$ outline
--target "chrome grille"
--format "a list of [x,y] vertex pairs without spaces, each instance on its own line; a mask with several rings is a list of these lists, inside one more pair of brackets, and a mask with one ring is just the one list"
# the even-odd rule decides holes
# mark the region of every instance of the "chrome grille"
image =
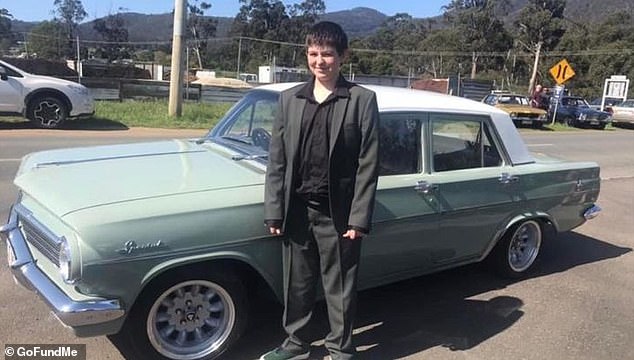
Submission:
[[55,265],[59,268],[59,255],[61,248],[61,240],[57,237],[51,235],[49,231],[48,231],[40,225],[24,217],[19,217],[19,224],[21,225],[22,231],[27,242],[33,246]]

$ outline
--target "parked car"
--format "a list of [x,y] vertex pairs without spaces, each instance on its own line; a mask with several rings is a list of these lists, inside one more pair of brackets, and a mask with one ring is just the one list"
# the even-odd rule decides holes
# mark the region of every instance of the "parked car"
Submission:
[[[596,110],[610,112],[608,113],[612,113],[612,106],[617,104],[623,101],[623,99],[621,98],[614,98],[606,97],[604,101],[603,98],[599,97],[592,100],[589,104],[591,108]],[[603,110],[601,107],[603,101]]]
[[[293,84],[273,84],[256,88],[230,109],[224,118],[204,138],[44,151],[25,156],[14,180],[20,194],[0,232],[8,247],[8,263],[16,281],[39,294],[61,321],[81,337],[120,333],[118,338],[131,339],[129,351],[139,359],[213,359],[233,345],[247,327],[249,303],[268,297],[283,299],[282,238],[271,236],[263,225],[263,192],[269,140],[280,92]],[[471,100],[418,90],[367,86],[376,92],[380,111],[380,171],[372,233],[363,240],[359,286],[360,290],[485,260],[503,276],[521,277],[532,271],[547,233],[568,232],[600,213],[596,204],[600,187],[599,166],[593,162],[568,162],[530,153],[506,112]]]
[[604,129],[611,121],[611,114],[608,112],[592,109],[586,101],[582,97],[568,96],[564,96],[559,99],[559,103],[555,106],[557,101],[555,97],[551,97],[550,116],[548,117],[552,118],[552,113],[556,111],[556,121],[564,123],[570,126],[579,127],[593,127],[599,129]]
[[94,102],[89,90],[83,85],[70,81],[48,76],[43,76],[31,74],[5,62],[0,60],[0,115],[24,116],[37,126],[43,128],[59,128],[67,118],[86,116],[93,114],[95,109]]
[[611,107],[612,111],[612,120],[613,124],[619,126],[630,125],[634,125],[634,99],[628,99],[624,101]]
[[510,114],[511,119],[516,126],[527,125],[537,128],[541,128],[547,121],[547,112],[541,109],[530,106],[530,101],[526,96],[515,94],[494,92],[484,97],[482,102],[496,107]]

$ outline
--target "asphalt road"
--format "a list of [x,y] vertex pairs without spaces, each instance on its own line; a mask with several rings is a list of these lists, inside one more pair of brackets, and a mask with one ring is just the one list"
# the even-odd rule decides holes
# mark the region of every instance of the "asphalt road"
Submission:
[[[500,280],[479,266],[469,266],[411,280],[361,293],[355,340],[362,352],[362,359],[501,359],[618,360],[631,358],[634,347],[634,252],[634,215],[634,130],[619,129],[610,131],[583,130],[568,133],[522,130],[530,150],[572,160],[591,160],[601,164],[602,187],[599,203],[604,209],[599,217],[546,243],[536,271],[530,278],[518,281]],[[125,359],[125,348],[115,346],[107,337],[79,339],[61,325],[35,295],[14,285],[6,266],[6,247],[0,246],[0,346],[9,343],[87,343],[88,359]],[[205,131],[175,131],[136,129],[116,131],[47,131],[27,129],[0,129],[0,220],[6,219],[17,192],[11,182],[22,156],[28,152],[52,148],[178,137],[199,137]],[[283,337],[280,327],[281,307],[266,303],[258,309],[245,337],[237,346],[238,350],[226,355],[226,359],[254,359],[280,342]],[[323,308],[319,308],[315,332],[324,335],[326,325]],[[313,352],[318,359],[326,355],[321,346]]]

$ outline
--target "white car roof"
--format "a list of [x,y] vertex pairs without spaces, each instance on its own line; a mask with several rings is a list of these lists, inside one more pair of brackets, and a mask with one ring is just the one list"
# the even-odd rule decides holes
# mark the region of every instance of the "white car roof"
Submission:
[[[460,97],[422,90],[372,85],[360,85],[377,93],[377,102],[380,111],[419,111],[452,113],[485,115],[491,118],[510,157],[512,164],[516,165],[535,162],[528,150],[523,140],[509,116],[508,113],[487,104]],[[281,92],[301,83],[277,83],[256,87],[260,89]]]

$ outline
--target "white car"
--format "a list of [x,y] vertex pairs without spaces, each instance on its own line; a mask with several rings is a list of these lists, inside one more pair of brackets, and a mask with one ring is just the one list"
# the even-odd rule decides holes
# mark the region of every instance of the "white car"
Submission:
[[52,77],[31,74],[22,70],[3,61],[0,61],[0,115],[23,116],[27,118],[40,128],[59,128],[67,118],[90,115],[94,113],[94,101],[88,89],[84,86],[74,82]]
[[612,106],[612,110],[613,124],[618,125],[634,125],[634,99],[628,99]]

